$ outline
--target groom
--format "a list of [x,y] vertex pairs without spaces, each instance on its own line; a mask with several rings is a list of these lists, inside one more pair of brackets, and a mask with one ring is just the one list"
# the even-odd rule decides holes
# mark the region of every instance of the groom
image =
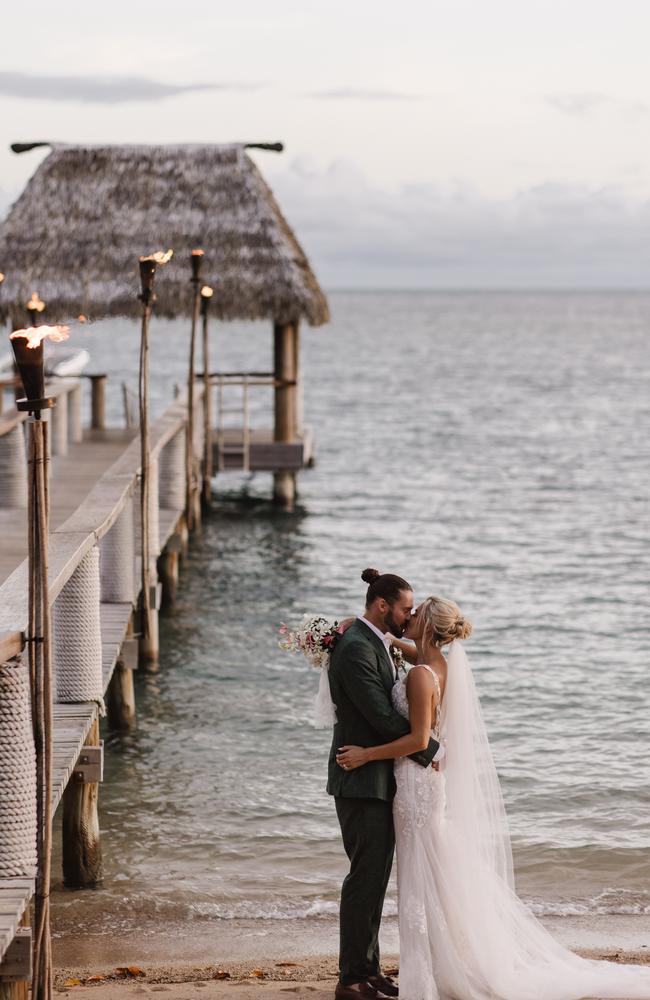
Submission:
[[[334,796],[344,847],[350,862],[350,870],[343,883],[340,906],[340,937],[339,982],[334,993],[337,1000],[382,999],[398,996],[398,988],[380,969],[378,936],[385,894],[392,866],[395,841],[392,814],[392,800],[396,791],[392,760],[373,761],[348,773],[337,763],[337,751],[344,745],[376,746],[400,738],[410,732],[409,722],[392,708],[391,691],[396,679],[396,670],[390,654],[386,632],[400,638],[413,612],[413,590],[406,580],[393,574],[380,574],[375,570],[365,570],[361,578],[368,583],[365,612],[345,632],[334,648],[329,671],[330,688],[337,715],[328,765],[328,793]],[[433,738],[426,749],[410,756],[420,765],[427,768],[445,752]]]

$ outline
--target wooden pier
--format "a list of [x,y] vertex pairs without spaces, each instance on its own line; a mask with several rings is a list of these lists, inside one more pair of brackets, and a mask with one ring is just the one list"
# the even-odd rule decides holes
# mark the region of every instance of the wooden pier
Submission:
[[[181,557],[210,500],[211,478],[235,471],[272,473],[274,502],[289,512],[295,504],[297,472],[313,462],[312,435],[302,422],[300,325],[322,326],[330,319],[327,301],[299,243],[244,144],[150,146],[53,146],[0,227],[0,321],[19,331],[34,300],[47,317],[129,317],[141,325],[138,427],[127,409],[125,430],[105,427],[106,375],[91,375],[90,421],[82,426],[80,380],[60,377],[45,388],[57,403],[48,413],[49,433],[30,423],[28,439],[39,457],[47,437],[51,445],[49,574],[40,540],[48,532],[42,459],[30,466],[38,517],[32,517],[32,574],[28,573],[27,474],[24,415],[7,406],[0,379],[0,999],[24,1000],[34,954],[37,996],[48,998],[51,981],[46,928],[50,830],[43,802],[51,731],[54,737],[53,809],[62,809],[64,884],[93,887],[103,878],[97,804],[103,761],[98,719],[105,710],[112,729],[128,729],[136,723],[133,671],[157,669],[159,614],[174,603]],[[153,424],[148,419],[148,327],[154,301],[154,315],[191,320],[186,390]],[[211,370],[209,318],[220,324],[230,320],[265,321],[271,326],[273,363],[269,372],[221,372]],[[264,426],[253,425],[251,395],[259,389],[273,393],[272,413]],[[48,724],[35,677],[48,687],[50,645],[54,680],[54,725]],[[39,941],[32,954],[28,923],[31,896]],[[174,247],[155,253],[172,219]],[[51,643],[47,641],[46,575],[52,620]],[[41,833],[39,880],[35,897],[36,842]],[[200,320],[203,373],[197,373]],[[140,270],[140,295],[134,294],[134,267]],[[28,153],[35,144],[16,143],[16,153]],[[30,580],[33,620],[27,630]],[[40,389],[28,399],[47,403]],[[281,143],[252,146],[281,151]],[[164,265],[153,292],[156,266]],[[233,388],[240,399],[231,410]]]
[[[138,558],[140,453],[137,433],[132,430],[84,428],[74,419],[58,437],[57,453],[51,456],[50,600],[54,618],[53,655],[56,689],[54,709],[54,774],[52,810],[63,809],[63,880],[68,886],[95,886],[103,878],[97,814],[98,785],[102,775],[103,748],[99,739],[99,717],[106,709],[109,727],[123,730],[135,724],[133,669],[156,669],[148,657],[145,664],[138,655],[138,611],[139,585]],[[186,400],[180,396],[151,427],[151,469],[158,484],[151,501],[149,522],[155,616],[160,605],[171,605],[178,580],[178,558],[188,544],[185,526],[185,445],[188,421]],[[3,503],[0,512],[0,671],[27,671],[23,650],[28,615],[26,498],[20,483],[8,482],[11,466],[3,462]],[[0,992],[23,990],[30,973],[31,944],[28,925],[29,903],[35,888],[32,875],[0,878]],[[21,446],[24,415],[5,411],[0,420],[0,456]],[[50,388],[57,401],[52,413],[79,413],[79,379],[59,380]],[[74,696],[74,679],[57,676],[82,661],[85,689],[93,695],[78,701]],[[63,617],[71,597],[80,622],[98,621],[96,635],[89,635]],[[201,419],[195,420],[194,454],[202,454]],[[202,388],[197,384],[194,404],[199,415],[203,404]],[[14,474],[19,477],[26,472],[14,461]],[[29,811],[33,804],[25,801],[20,805]]]

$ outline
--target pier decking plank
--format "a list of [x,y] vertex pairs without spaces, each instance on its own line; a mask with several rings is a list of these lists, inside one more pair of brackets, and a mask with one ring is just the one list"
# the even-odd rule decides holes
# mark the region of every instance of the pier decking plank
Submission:
[[53,787],[52,802],[53,812],[58,807],[91,726],[98,714],[98,707],[95,702],[87,703],[64,704],[56,703],[53,708],[54,727],[53,736]]
[[17,931],[24,913],[28,905],[35,888],[35,880],[28,878],[1,878],[0,883],[0,963],[3,958]]
[[106,692],[112,676],[122,645],[127,634],[129,624],[133,611],[133,606],[129,603],[102,603],[100,609],[102,645],[102,664],[103,690]]

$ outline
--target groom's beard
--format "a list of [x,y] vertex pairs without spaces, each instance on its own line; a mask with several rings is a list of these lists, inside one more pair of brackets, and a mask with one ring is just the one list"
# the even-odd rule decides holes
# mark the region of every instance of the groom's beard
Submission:
[[388,612],[384,619],[384,627],[386,632],[389,632],[397,638],[401,638],[403,636],[406,626],[399,626],[392,616],[392,612]]

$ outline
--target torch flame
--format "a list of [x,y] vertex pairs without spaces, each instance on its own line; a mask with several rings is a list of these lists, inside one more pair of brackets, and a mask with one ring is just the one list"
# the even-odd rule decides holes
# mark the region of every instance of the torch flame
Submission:
[[209,298],[213,296],[214,290],[208,285],[204,285],[201,289],[201,296],[204,298]]
[[170,260],[173,255],[173,249],[169,249],[166,253],[162,251],[158,251],[150,255],[139,257],[140,261],[153,261],[157,264],[165,264]]
[[4,280],[5,276],[3,272],[0,272],[0,282],[1,284]]
[[28,310],[40,313],[45,309],[45,304],[40,298],[36,290],[32,295],[26,306]]
[[43,326],[26,328],[17,330],[11,333],[10,339],[15,339],[21,337],[27,340],[27,347],[30,349],[36,349],[44,339],[49,339],[54,342],[62,342],[69,338],[70,327],[63,325],[50,326],[44,325]]
[[201,249],[194,249],[190,252],[192,256],[203,256],[205,252]]

